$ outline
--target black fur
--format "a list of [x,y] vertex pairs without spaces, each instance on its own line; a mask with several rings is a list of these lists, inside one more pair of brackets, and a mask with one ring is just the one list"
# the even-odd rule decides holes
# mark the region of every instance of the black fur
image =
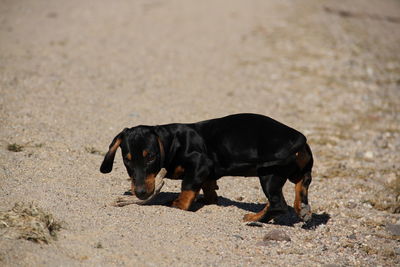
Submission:
[[[298,131],[268,117],[255,114],[236,114],[220,118],[186,124],[179,123],[155,126],[137,126],[129,129],[125,129],[114,138],[110,150],[118,139],[119,140],[125,165],[129,174],[133,179],[136,188],[142,188],[148,175],[159,171],[162,167],[168,169],[167,177],[172,177],[176,168],[180,165],[184,170],[184,174],[178,179],[182,179],[182,190],[189,190],[198,191],[206,180],[216,180],[224,176],[258,176],[264,192],[269,200],[271,212],[286,210],[286,204],[281,191],[283,185],[288,177],[293,183],[307,171],[311,171],[312,161],[308,165],[307,169],[301,169],[296,162],[296,153],[305,147],[311,153],[306,142],[306,137]],[[111,171],[116,150],[108,152],[100,168],[101,172],[106,173]],[[143,156],[143,150],[149,151],[149,155]],[[126,158],[129,152],[132,156],[132,161]],[[142,194],[143,199],[147,196]]]

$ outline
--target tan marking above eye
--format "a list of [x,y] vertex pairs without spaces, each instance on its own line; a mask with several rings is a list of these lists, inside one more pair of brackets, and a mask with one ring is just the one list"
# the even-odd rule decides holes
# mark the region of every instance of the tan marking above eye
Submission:
[[129,152],[126,156],[126,157],[128,160],[132,160],[132,156]]
[[143,150],[143,157],[146,157],[149,153],[147,150]]

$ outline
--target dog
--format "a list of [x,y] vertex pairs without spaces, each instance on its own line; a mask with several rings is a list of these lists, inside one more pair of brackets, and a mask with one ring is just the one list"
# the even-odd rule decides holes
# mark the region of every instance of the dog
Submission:
[[207,120],[195,123],[177,123],[153,126],[142,125],[122,130],[112,141],[99,170],[103,173],[108,173],[112,171],[116,150],[121,147],[123,161],[131,181],[131,191],[140,199],[145,199],[153,193],[156,174],[164,167],[167,171],[167,178],[182,180],[180,195],[171,203],[173,207],[183,210],[189,210],[191,205],[201,190],[203,191],[203,201],[207,204],[217,204],[217,180],[224,176],[258,176],[263,191],[269,202],[259,213],[244,215],[244,221],[254,221],[267,222],[276,217],[287,212],[288,208],[282,192],[282,188],[288,178],[295,186],[294,210],[301,219],[307,221],[311,219],[311,212],[308,200],[308,189],[312,179],[313,156],[305,136],[296,130],[269,117],[256,114],[233,114],[225,117]]

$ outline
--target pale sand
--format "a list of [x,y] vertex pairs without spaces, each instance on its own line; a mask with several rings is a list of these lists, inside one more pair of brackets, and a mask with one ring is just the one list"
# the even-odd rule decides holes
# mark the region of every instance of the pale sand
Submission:
[[[10,209],[17,201],[33,202],[65,223],[58,240],[48,245],[0,237],[0,265],[5,266],[271,266],[316,266],[325,264],[371,266],[400,264],[397,237],[386,230],[384,225],[399,223],[399,215],[390,213],[400,205],[392,188],[399,182],[400,166],[400,23],[400,2],[395,0],[294,1],[290,0],[252,1],[227,0],[179,1],[25,1],[3,0],[0,4],[0,210]],[[301,131],[307,135],[315,157],[314,179],[310,189],[310,200],[317,226],[315,230],[302,229],[303,224],[290,216],[261,227],[245,226],[241,220],[245,213],[258,211],[265,200],[257,178],[225,177],[219,181],[219,205],[205,206],[194,212],[185,212],[162,205],[163,201],[173,199],[180,190],[180,182],[168,180],[155,204],[144,206],[131,205],[121,208],[111,206],[112,201],[129,188],[128,178],[118,151],[114,171],[106,176],[98,171],[103,157],[95,151],[106,152],[110,141],[121,129],[141,124],[161,124],[175,122],[192,122],[239,112],[253,112],[268,115]],[[292,240],[262,244],[264,235],[274,228],[285,232]],[[289,205],[293,203],[293,185],[288,182],[284,192]],[[21,152],[7,151],[7,145],[14,143],[25,146]]]

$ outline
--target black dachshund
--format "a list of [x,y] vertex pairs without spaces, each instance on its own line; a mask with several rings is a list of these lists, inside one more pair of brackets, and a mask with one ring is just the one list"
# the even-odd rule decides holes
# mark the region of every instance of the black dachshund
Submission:
[[244,221],[261,221],[265,222],[287,211],[287,205],[282,192],[282,188],[288,178],[295,186],[295,194],[294,209],[301,219],[306,221],[311,219],[311,212],[308,203],[308,188],[311,182],[311,172],[313,164],[312,153],[304,135],[297,131],[281,123],[263,115],[251,114],[236,114],[220,118],[186,124],[177,123],[157,126],[137,126],[130,129],[126,128],[116,136],[112,142],[101,166],[100,170],[103,174],[111,172],[117,148],[121,147],[123,160],[128,173],[132,180],[132,190],[138,198],[145,199],[153,193],[155,177],[162,167],[167,169],[167,178],[182,179],[181,193],[178,198],[172,202],[172,206],[184,210],[188,210],[202,188],[204,195],[204,200],[208,205],[217,203],[217,180],[224,176],[258,176],[263,190],[269,202],[262,211],[256,214],[248,214],[244,217]]

